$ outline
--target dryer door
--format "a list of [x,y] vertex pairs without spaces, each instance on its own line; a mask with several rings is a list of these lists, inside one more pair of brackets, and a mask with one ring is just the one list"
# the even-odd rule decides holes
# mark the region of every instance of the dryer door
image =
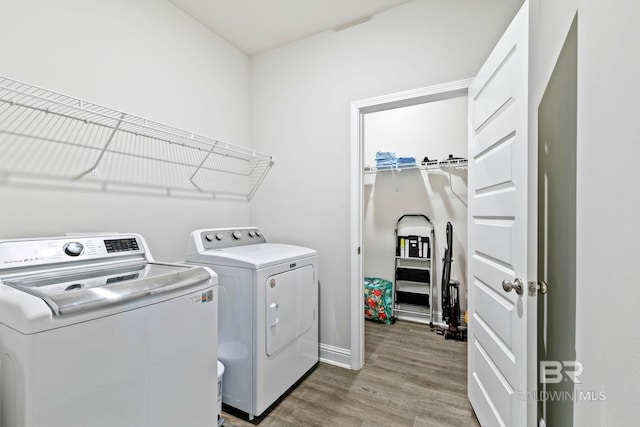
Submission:
[[271,356],[306,332],[313,326],[315,315],[315,301],[317,297],[314,293],[314,283],[315,279],[314,268],[311,264],[299,268],[271,276],[265,282],[266,308],[266,354]]

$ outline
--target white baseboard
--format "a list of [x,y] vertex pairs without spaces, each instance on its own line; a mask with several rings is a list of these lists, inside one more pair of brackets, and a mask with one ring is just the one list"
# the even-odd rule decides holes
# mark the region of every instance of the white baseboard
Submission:
[[347,369],[351,369],[351,351],[347,349],[336,347],[326,344],[320,343],[320,361],[326,363]]

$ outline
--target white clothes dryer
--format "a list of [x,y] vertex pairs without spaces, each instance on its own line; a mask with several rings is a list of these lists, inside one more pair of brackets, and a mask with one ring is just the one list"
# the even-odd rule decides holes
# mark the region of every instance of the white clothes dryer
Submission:
[[48,238],[0,240],[0,426],[7,427],[136,427],[216,426],[217,368],[217,279],[211,269],[154,262],[142,236],[134,234],[82,235]]
[[225,367],[222,391],[223,407],[229,412],[258,423],[298,384],[319,364],[318,318],[318,258],[316,250],[287,244],[268,243],[258,228],[244,228],[197,229],[190,235],[186,262],[210,267],[217,273],[219,282],[218,357]]

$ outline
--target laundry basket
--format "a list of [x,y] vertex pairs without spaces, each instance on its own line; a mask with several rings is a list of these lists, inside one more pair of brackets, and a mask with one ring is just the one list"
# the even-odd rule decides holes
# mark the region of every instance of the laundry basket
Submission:
[[390,281],[378,278],[364,278],[364,304],[365,318],[374,321],[385,323],[393,323],[393,299],[392,282]]

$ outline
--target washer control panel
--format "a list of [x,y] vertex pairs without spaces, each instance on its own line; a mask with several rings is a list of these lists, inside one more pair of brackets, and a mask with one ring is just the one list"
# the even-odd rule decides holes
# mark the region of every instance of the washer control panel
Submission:
[[63,249],[66,254],[70,256],[77,256],[81,255],[84,251],[84,246],[82,243],[73,241],[67,243],[63,245]]
[[133,255],[137,256],[144,255],[145,251],[141,241],[136,235],[114,235],[92,236],[78,235],[74,236],[51,238],[39,238],[20,240],[0,240],[0,270],[49,264],[55,264],[90,260],[111,259]]
[[204,249],[219,249],[238,246],[242,246],[255,244],[266,243],[266,239],[258,228],[246,227],[241,228],[235,228],[213,229],[205,230],[201,231],[201,238]]

